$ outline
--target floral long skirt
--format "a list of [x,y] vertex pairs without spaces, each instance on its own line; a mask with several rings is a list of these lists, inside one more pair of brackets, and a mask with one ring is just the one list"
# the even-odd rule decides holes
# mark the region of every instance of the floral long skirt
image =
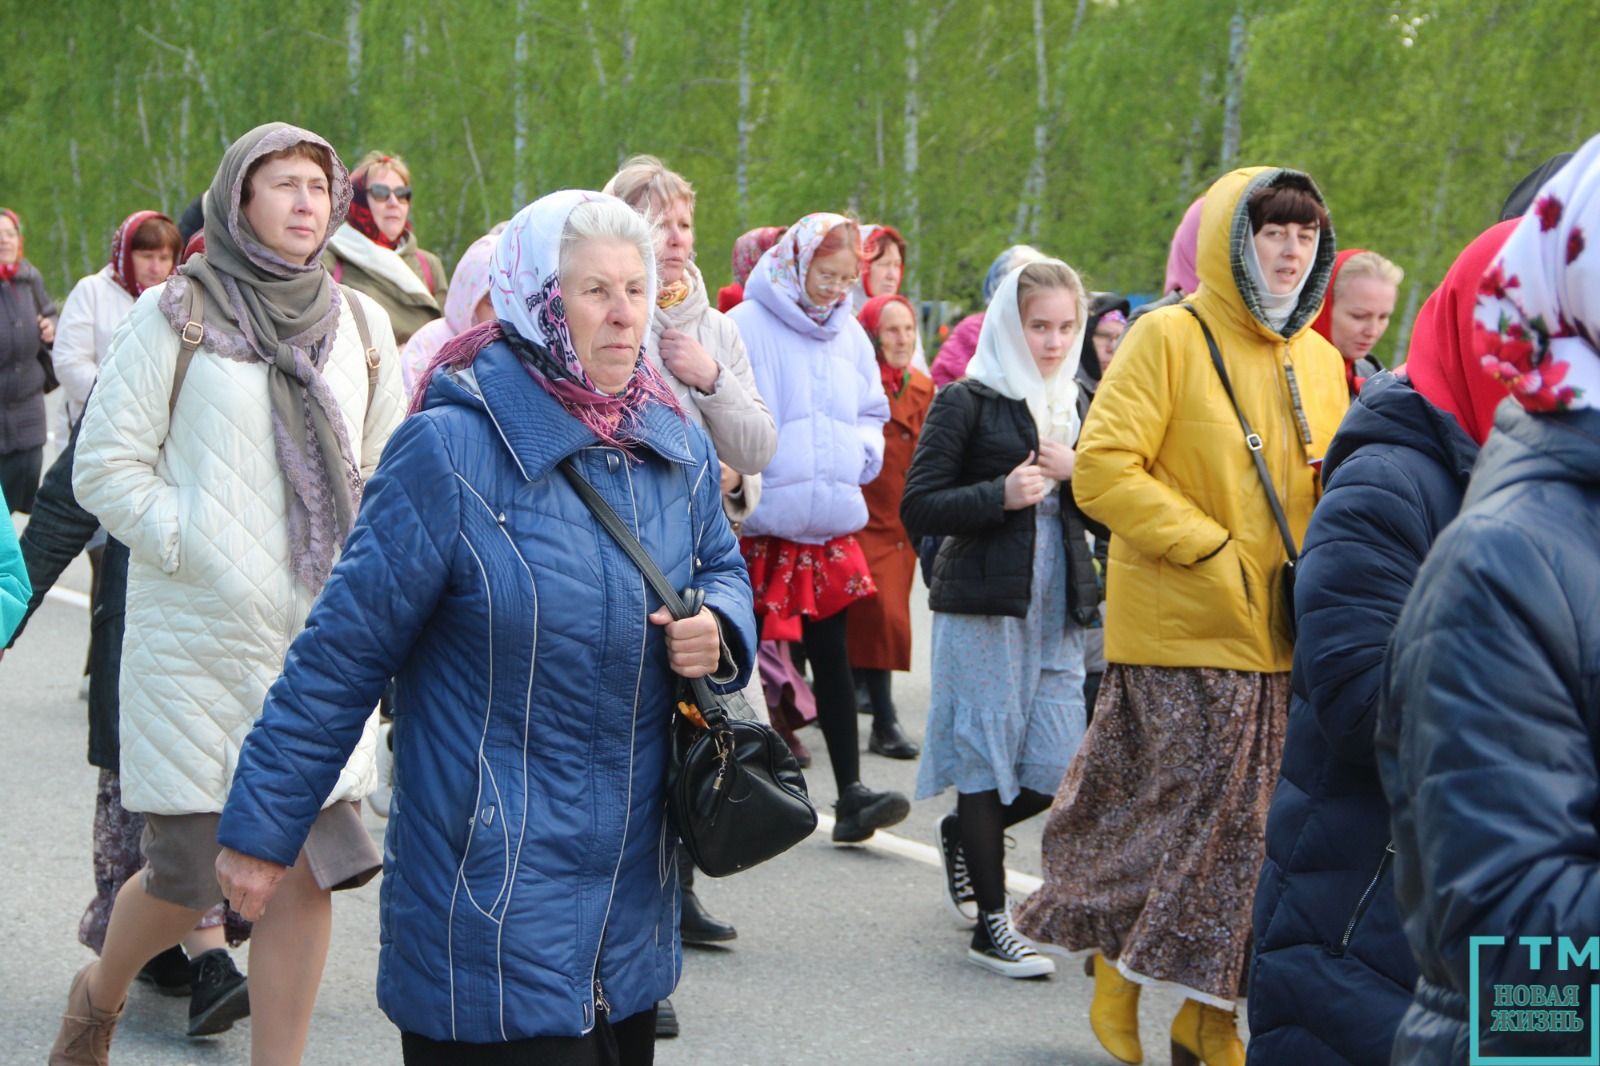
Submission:
[[1205,668],[1166,668],[1111,664],[1106,671],[1092,723],[1048,815],[1043,841],[1045,883],[1017,912],[1017,926],[1026,936],[1075,952],[1104,954],[1130,981],[1174,986],[1188,997],[1227,1010],[1239,995],[1247,961],[1253,899],[1264,854],[1265,823],[1282,756],[1290,691],[1289,673],[1268,674]]

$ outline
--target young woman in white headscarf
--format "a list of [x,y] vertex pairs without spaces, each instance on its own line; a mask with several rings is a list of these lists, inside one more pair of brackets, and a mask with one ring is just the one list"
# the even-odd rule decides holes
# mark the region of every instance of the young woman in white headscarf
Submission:
[[1099,599],[1083,523],[1070,491],[1080,419],[1074,369],[1087,315],[1085,289],[1071,266],[1048,258],[1006,274],[988,306],[977,350],[964,378],[938,393],[916,449],[902,503],[902,516],[914,535],[942,535],[929,598],[933,610],[932,697],[916,798],[929,798],[953,786],[958,791],[957,812],[941,820],[938,833],[950,901],[966,922],[978,918],[968,954],[970,961],[1011,978],[1052,974],[1055,968],[1012,928],[1004,887],[1004,829],[1047,809],[1085,730],[1083,624],[1092,619]]

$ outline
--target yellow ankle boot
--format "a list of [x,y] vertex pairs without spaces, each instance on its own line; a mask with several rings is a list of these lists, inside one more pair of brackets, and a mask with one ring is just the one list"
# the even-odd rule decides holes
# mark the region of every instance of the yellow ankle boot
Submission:
[[1186,1000],[1173,1022],[1171,1032],[1171,1061],[1174,1066],[1243,1066],[1246,1058],[1244,1047],[1237,1033],[1235,1014],[1191,1000]]
[[1091,1028],[1102,1045],[1112,1056],[1125,1063],[1135,1066],[1143,1061],[1138,1024],[1139,985],[1124,978],[1112,963],[1102,955],[1095,955],[1092,962],[1095,990],[1089,1013]]

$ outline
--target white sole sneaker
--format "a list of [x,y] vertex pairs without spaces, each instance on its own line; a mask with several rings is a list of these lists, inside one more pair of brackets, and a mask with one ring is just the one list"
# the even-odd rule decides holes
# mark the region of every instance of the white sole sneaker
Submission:
[[970,931],[976,926],[978,919],[978,910],[975,898],[959,904],[950,892],[949,879],[944,857],[943,825],[946,818],[953,818],[955,815],[947,815],[934,823],[934,846],[941,859],[940,867],[945,886],[943,897],[947,911],[955,920],[959,928]]
[[1055,962],[1038,954],[1015,961],[1003,959],[969,948],[967,955],[969,961],[982,968],[1009,978],[1034,978],[1052,976],[1056,973]]

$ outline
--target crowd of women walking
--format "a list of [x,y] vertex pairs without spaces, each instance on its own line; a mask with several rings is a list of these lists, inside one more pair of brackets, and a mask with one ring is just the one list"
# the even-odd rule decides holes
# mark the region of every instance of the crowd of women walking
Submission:
[[[1163,294],[1141,305],[1089,286],[1095,268],[1070,249],[1004,248],[982,282],[982,304],[928,356],[919,308],[897,290],[913,250],[895,228],[821,210],[740,236],[715,301],[695,248],[696,189],[655,157],[635,156],[595,188],[544,195],[469,245],[452,272],[417,240],[407,163],[373,151],[351,172],[317,133],[271,122],[234,141],[204,196],[178,219],[141,209],[115,229],[105,267],[78,282],[59,310],[23,253],[23,219],[0,210],[0,490],[27,526],[0,523],[0,637],[9,642],[77,554],[94,559],[88,755],[97,770],[91,896],[77,935],[96,955],[71,981],[51,1064],[105,1064],[134,980],[190,998],[189,1036],[219,1032],[250,1016],[252,1062],[300,1061],[331,936],[330,893],[358,889],[382,870],[378,1003],[400,1029],[407,1063],[649,1063],[658,1035],[673,1035],[683,945],[736,938],[701,902],[665,801],[679,679],[751,696],[803,766],[814,721],[836,786],[832,841],[858,845],[907,818],[913,796],[873,786],[868,754],[918,762],[915,800],[952,794],[936,832],[947,898],[972,962],[1004,978],[1043,978],[1077,957],[1094,990],[1086,1024],[1116,1060],[1141,1063],[1140,990],[1161,985],[1182,995],[1168,1034],[1174,1064],[1462,1062],[1473,1044],[1493,1054],[1572,1054],[1591,1034],[1469,1033],[1469,1005],[1485,985],[1539,981],[1519,955],[1469,958],[1467,936],[1586,936],[1600,881],[1596,620],[1600,350],[1600,138],[1532,174],[1422,306],[1399,367],[1376,361],[1404,274],[1378,251],[1336,248],[1336,201],[1303,172],[1265,165],[1221,175],[1175,230]],[[911,601],[920,568],[932,610],[931,697],[920,739],[900,722],[892,675],[911,669]],[[1006,829],[1043,815],[1043,887],[1021,902],[1006,895]],[[597,509],[597,496],[696,608],[675,619]],[[64,395],[61,453],[45,471],[46,390]],[[364,800],[389,820],[381,855],[360,817]],[[248,978],[227,949],[249,941]],[[1234,1016],[1248,1002],[1249,1048]]]

